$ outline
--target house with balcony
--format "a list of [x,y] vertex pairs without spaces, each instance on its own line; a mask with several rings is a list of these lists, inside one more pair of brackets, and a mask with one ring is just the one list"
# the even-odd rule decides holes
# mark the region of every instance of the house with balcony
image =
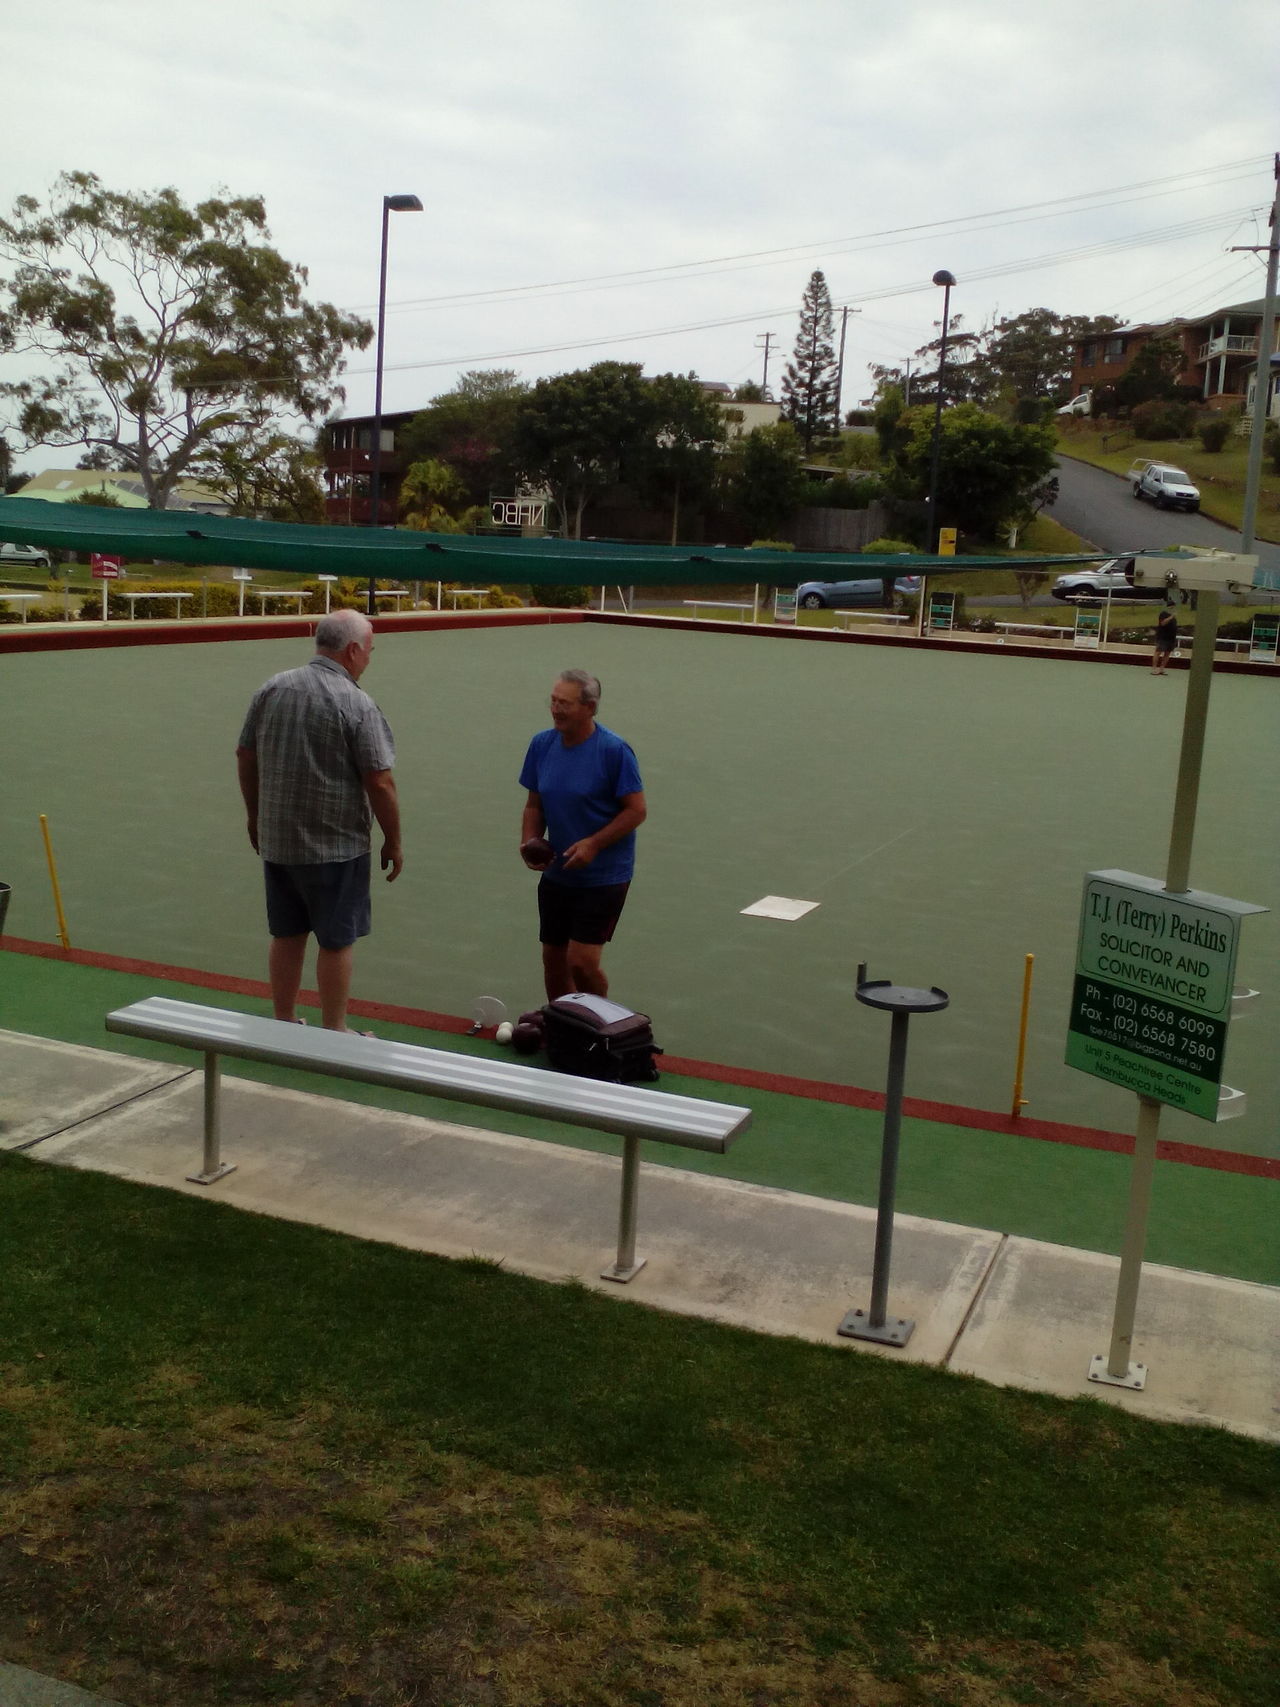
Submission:
[[[330,523],[341,525],[369,525],[372,521],[372,483],[375,416],[345,418],[329,423],[324,430],[323,441],[326,516]],[[396,441],[420,410],[381,415],[379,466],[379,520],[382,525],[395,525],[399,512],[400,487],[406,463]]]
[[1213,409],[1228,409],[1246,404],[1249,376],[1257,364],[1263,301],[1259,300],[1220,307],[1208,314],[1156,323],[1140,323],[1080,341],[1073,354],[1071,394],[1115,383],[1127,370],[1144,344],[1154,338],[1173,338],[1181,345],[1183,360],[1178,383],[1195,387],[1205,403]]

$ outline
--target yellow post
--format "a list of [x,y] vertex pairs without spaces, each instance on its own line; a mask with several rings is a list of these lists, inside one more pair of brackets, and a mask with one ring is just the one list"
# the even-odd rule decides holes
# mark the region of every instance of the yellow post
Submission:
[[70,948],[57,871],[46,814],[41,813],[39,819],[45,846],[57,918],[59,943],[65,950]]
[[1028,953],[1025,958],[1025,963],[1017,1058],[1011,1113],[1016,1119],[1027,1100],[1022,1094],[1031,987],[1035,955]]
[[944,528],[939,530],[937,556],[952,556],[956,555],[957,529],[953,528]]

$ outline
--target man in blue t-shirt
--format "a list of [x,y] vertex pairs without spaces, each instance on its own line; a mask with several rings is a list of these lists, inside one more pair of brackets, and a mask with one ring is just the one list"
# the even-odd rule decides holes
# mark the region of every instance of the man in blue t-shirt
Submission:
[[[528,793],[522,817],[520,854],[528,868],[542,872],[538,896],[545,987],[548,1001],[576,992],[607,996],[608,982],[601,964],[603,946],[612,938],[634,871],[635,831],[647,816],[643,786],[634,752],[624,740],[595,721],[601,692],[599,680],[582,669],[564,671],[553,686],[550,705],[554,727],[537,734],[530,743],[519,780]],[[538,844],[542,837],[550,844],[551,859]]]

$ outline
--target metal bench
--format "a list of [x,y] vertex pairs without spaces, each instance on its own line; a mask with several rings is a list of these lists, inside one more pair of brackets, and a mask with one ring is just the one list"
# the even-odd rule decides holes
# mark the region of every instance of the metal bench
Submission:
[[731,601],[721,601],[704,599],[700,600],[684,599],[682,603],[693,608],[695,612],[695,620],[699,620],[698,613],[700,608],[737,610],[740,614],[739,621],[746,622],[746,612],[754,612],[755,606],[751,603],[743,603]]
[[847,631],[850,622],[857,620],[875,621],[898,624],[915,620],[907,614],[870,609],[847,609],[836,612],[837,620]]
[[1019,622],[1001,621],[994,624],[996,629],[1013,633],[1038,634],[1047,634],[1054,638],[1068,640],[1073,638],[1074,630],[1064,624],[1038,624],[1031,622]]
[[154,996],[108,1014],[106,1030],[197,1050],[204,1055],[204,1150],[201,1170],[186,1177],[193,1182],[210,1185],[235,1169],[220,1157],[220,1061],[229,1056],[373,1083],[618,1134],[624,1139],[617,1258],[602,1277],[626,1283],[644,1266],[634,1255],[641,1138],[722,1154],[751,1123],[753,1113],[747,1108],[680,1096],[644,1087],[621,1086],[491,1059],[327,1030]]

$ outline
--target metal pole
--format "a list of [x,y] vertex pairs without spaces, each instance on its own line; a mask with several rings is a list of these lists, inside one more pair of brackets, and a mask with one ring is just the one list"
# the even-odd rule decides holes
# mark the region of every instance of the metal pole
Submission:
[[954,281],[948,272],[935,275],[934,283],[944,283],[944,305],[932,442],[930,481],[928,501],[928,522],[929,532],[926,546],[929,553],[936,553],[939,529],[936,514],[936,506],[940,453],[940,433],[949,319],[949,294]]
[[[383,359],[384,346],[386,281],[389,219],[389,200],[384,196],[382,214],[379,289],[375,365],[375,408],[373,434],[370,495],[371,501],[371,527],[376,530],[379,526]],[[368,579],[367,598],[367,614],[371,618],[376,614],[375,577],[371,571]]]
[[1258,362],[1255,381],[1255,394],[1241,531],[1241,552],[1247,554],[1253,551],[1264,436],[1271,390],[1271,354],[1273,349],[1277,288],[1277,263],[1280,256],[1280,156],[1276,156],[1275,168],[1277,187],[1270,218],[1270,239],[1263,313],[1259,331]]
[[869,1324],[877,1329],[885,1326],[892,1246],[897,1174],[909,1020],[908,1013],[896,1012],[891,1015],[891,1032],[885,1110]]
[[1145,1366],[1135,1366],[1131,1378],[1130,1359],[1137,1299],[1142,1269],[1147,1224],[1154,1173],[1161,1105],[1152,1099],[1140,1096],[1132,1168],[1128,1210],[1110,1344],[1106,1367],[1113,1382],[1134,1380],[1140,1388],[1145,1378]]
[[235,1164],[223,1164],[220,1159],[220,1058],[215,1052],[205,1052],[204,1059],[203,1106],[204,1110],[204,1145],[201,1172],[185,1176],[193,1183],[211,1184],[235,1170]]
[[[1129,1200],[1109,1353],[1105,1360],[1095,1355],[1089,1368],[1089,1379],[1139,1390],[1145,1386],[1146,1366],[1129,1361],[1157,1148],[1161,1103],[1139,1095]],[[1168,893],[1181,894],[1189,889],[1189,872],[1220,602],[1218,592],[1201,590],[1197,599],[1197,620],[1189,676],[1165,888]]]
[[1185,704],[1184,721],[1165,886],[1170,893],[1182,893],[1188,890],[1191,849],[1194,835],[1198,795],[1221,596],[1215,591],[1201,590],[1197,595],[1196,625]]
[[640,1139],[636,1136],[627,1134],[624,1138],[617,1257],[613,1267],[602,1272],[602,1278],[623,1282],[629,1281],[644,1265],[645,1259],[635,1260]]

